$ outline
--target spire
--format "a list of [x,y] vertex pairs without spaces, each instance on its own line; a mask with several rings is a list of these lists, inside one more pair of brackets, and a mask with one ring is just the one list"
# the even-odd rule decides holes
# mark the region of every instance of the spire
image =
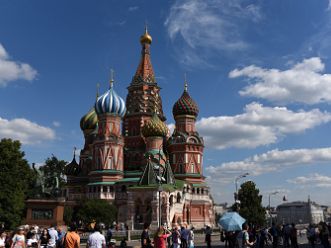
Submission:
[[99,96],[99,91],[100,85],[101,84],[97,83],[96,88],[96,100],[97,100]]
[[114,70],[112,69],[110,69],[110,88],[114,87],[113,86],[114,80]]
[[152,41],[152,38],[148,32],[147,27],[147,25],[145,25],[145,30],[144,34],[140,37],[140,41],[142,46],[141,59],[136,72],[133,78],[132,83],[132,84],[147,83],[156,83],[153,69],[150,56],[150,45]]
[[184,74],[184,91],[187,92],[188,90],[187,76],[185,72]]
[[76,157],[76,149],[78,148],[74,147],[73,152],[73,159],[77,158]]

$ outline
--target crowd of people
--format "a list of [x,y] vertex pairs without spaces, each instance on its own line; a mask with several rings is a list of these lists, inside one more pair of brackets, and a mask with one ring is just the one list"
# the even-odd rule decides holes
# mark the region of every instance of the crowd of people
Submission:
[[154,234],[153,238],[151,238],[149,228],[149,224],[145,223],[144,225],[144,229],[141,235],[141,247],[144,248],[153,248],[151,247],[158,248],[194,248],[194,227],[188,228],[187,224],[185,223],[181,225],[174,225],[170,230],[166,225],[160,226]]
[[43,248],[61,248],[63,247],[76,248],[80,247],[80,237],[77,233],[77,229],[73,224],[70,228],[69,231],[65,230],[64,226],[45,228],[42,229],[37,226],[29,226],[27,225],[18,227],[16,231],[12,232],[7,232],[2,229],[0,236],[0,248],[26,248],[30,247]]
[[[264,227],[260,228],[252,225],[243,224],[242,231],[237,231],[235,232],[231,231],[227,232],[225,231],[221,231],[221,241],[225,243],[225,248],[249,248],[247,247],[262,248],[268,247],[277,248],[281,247],[284,248],[298,248],[298,232],[301,236],[301,231],[299,232],[295,224],[277,225],[273,222],[271,228]],[[321,244],[325,248],[330,248],[330,244],[329,240],[331,236],[331,224],[328,225],[324,222],[322,222],[317,225],[310,224],[308,228],[305,231],[308,240],[311,248],[315,248],[315,244],[317,243]]]
[[[53,227],[40,229],[38,226],[23,226],[19,227],[16,231],[11,233],[4,231],[0,231],[0,248],[70,248],[80,248],[80,234],[79,236],[77,225],[72,224],[68,229],[64,226]],[[111,247],[115,247],[115,242],[111,242],[111,235],[109,238],[109,231],[106,236],[102,234],[100,225],[95,224],[92,231],[89,235],[87,241],[86,248],[102,248]],[[127,247],[125,239],[121,243],[121,248],[125,248]]]

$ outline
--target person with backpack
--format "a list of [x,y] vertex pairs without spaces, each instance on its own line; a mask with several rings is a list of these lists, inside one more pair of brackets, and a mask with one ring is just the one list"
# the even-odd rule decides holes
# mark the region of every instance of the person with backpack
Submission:
[[245,248],[252,247],[254,244],[254,242],[251,242],[249,241],[248,226],[245,222],[242,226],[242,231],[238,233],[237,238],[238,247],[241,248]]
[[292,227],[290,233],[290,239],[292,248],[298,248],[297,234],[297,230],[294,223],[292,223]]

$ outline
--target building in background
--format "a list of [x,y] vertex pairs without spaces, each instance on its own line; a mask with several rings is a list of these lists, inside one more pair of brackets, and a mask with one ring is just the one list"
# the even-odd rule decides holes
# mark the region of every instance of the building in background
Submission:
[[312,202],[309,197],[307,202],[305,202],[299,201],[281,204],[282,205],[277,206],[277,223],[280,224],[294,223],[297,224],[307,224],[311,223],[313,224],[317,224],[322,221],[324,221],[324,213],[322,207],[317,204],[314,202]]
[[209,188],[206,184],[203,174],[203,159],[204,141],[196,129],[195,124],[199,111],[198,106],[188,93],[188,83],[184,81],[184,89],[182,95],[173,106],[173,114],[175,121],[175,129],[171,135],[166,123],[162,107],[161,90],[156,81],[151,60],[150,47],[153,40],[146,29],[140,40],[142,46],[141,59],[137,69],[128,88],[128,94],[125,101],[116,93],[113,78],[110,81],[109,90],[97,97],[95,103],[91,103],[92,107],[81,119],[80,126],[84,134],[85,144],[81,151],[79,163],[74,159],[66,166],[67,183],[66,194],[67,204],[75,205],[80,199],[105,199],[118,207],[118,221],[126,223],[129,227],[140,228],[146,221],[156,226],[158,222],[159,210],[159,190],[160,192],[162,224],[181,223],[185,222],[199,228],[205,225],[214,225],[214,208]]

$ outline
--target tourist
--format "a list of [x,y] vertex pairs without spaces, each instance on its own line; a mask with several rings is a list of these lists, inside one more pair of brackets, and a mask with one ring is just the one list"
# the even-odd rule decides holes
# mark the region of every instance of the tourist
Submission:
[[120,248],[127,248],[127,245],[126,238],[123,238],[120,244]]
[[36,233],[32,232],[32,233],[28,239],[27,240],[27,247],[38,247],[38,241]]
[[329,236],[329,232],[327,224],[325,222],[321,222],[320,225],[320,238],[321,244],[322,244],[324,248],[330,248]]
[[149,230],[150,224],[146,223],[144,223],[144,229],[142,233],[141,234],[141,247],[144,248],[148,248],[152,247],[151,242],[149,235]]
[[87,243],[87,247],[90,248],[105,248],[106,246],[106,240],[104,235],[100,233],[101,229],[100,225],[96,224],[94,227],[94,231],[93,233],[89,235]]
[[269,233],[271,234],[272,238],[273,248],[277,248],[278,246],[278,240],[279,236],[278,229],[275,224],[276,223],[272,223],[272,227],[270,228]]
[[15,235],[13,236],[12,241],[11,248],[25,248],[25,240],[24,229],[23,227],[19,227]]
[[211,248],[211,240],[212,228],[211,230],[210,226],[207,225],[205,229],[205,241],[207,244],[207,248]]
[[111,227],[110,225],[107,231],[106,238],[106,242],[109,244],[111,241],[113,235],[113,231]]
[[315,248],[316,236],[316,230],[314,226],[312,225],[314,224],[309,224],[308,228],[307,229],[307,238],[311,247],[311,248]]
[[72,224],[69,229],[69,230],[66,234],[64,238],[64,247],[67,248],[79,248],[80,246],[80,237],[77,232],[77,226],[74,224]]
[[238,246],[239,248],[243,248],[252,247],[254,244],[254,242],[251,242],[249,241],[248,226],[245,222],[242,226],[242,231],[237,234],[237,240]]
[[187,225],[185,222],[181,227],[180,236],[181,234],[181,248],[188,248],[188,241],[190,233],[190,231],[187,227]]
[[166,248],[166,242],[167,238],[171,235],[171,232],[167,229],[165,229],[162,225],[161,228],[160,226],[154,236],[154,247],[157,248]]
[[173,248],[179,248],[181,243],[181,235],[179,230],[178,225],[175,225],[173,229],[171,237],[173,246]]
[[290,239],[292,248],[298,248],[297,234],[297,230],[294,223],[292,223],[292,225],[290,233]]
[[191,227],[190,231],[189,229],[190,232],[188,240],[188,244],[189,248],[194,248],[194,227]]
[[0,248],[5,248],[7,236],[6,232],[2,232],[0,236]]
[[58,235],[58,239],[56,243],[56,247],[59,248],[63,248],[64,246],[64,238],[66,234],[65,229],[65,227],[63,226],[58,226],[57,229]]
[[48,229],[50,237],[49,244],[49,248],[55,248],[56,246],[56,245],[58,238],[58,234],[57,229],[56,231],[54,227],[51,227]]
[[39,247],[43,248],[47,248],[50,240],[51,238],[51,237],[49,233],[48,229],[44,228],[46,229],[43,229],[41,235],[39,239]]

